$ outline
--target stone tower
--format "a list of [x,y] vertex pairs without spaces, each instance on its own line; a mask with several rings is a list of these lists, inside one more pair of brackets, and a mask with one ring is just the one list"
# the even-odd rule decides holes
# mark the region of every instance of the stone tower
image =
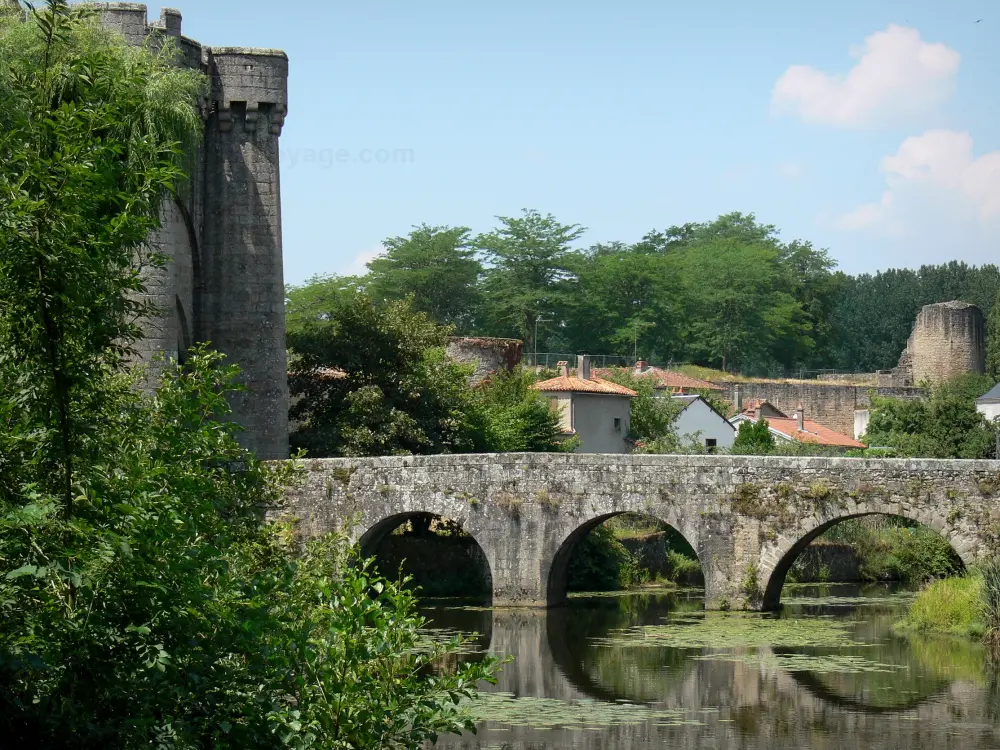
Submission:
[[974,305],[959,300],[923,306],[919,313],[897,369],[902,377],[908,380],[908,384],[918,385],[926,380],[932,383],[937,383],[968,372],[985,372],[986,337],[984,316],[980,309]]
[[162,207],[162,227],[147,243],[171,259],[165,269],[147,274],[147,291],[162,314],[149,323],[141,354],[147,360],[158,351],[181,360],[193,342],[207,342],[241,367],[247,391],[232,398],[233,419],[243,427],[241,442],[263,459],[280,459],[288,456],[288,395],[285,338],[279,162],[279,141],[287,110],[288,57],[278,50],[204,46],[181,35],[182,15],[174,9],[163,9],[158,22],[148,23],[146,5],[130,3],[92,3],[106,26],[120,31],[132,45],[174,36],[182,53],[181,64],[204,72],[212,82],[208,99],[197,103],[204,123],[204,139],[194,155],[190,182],[181,188],[179,197]]

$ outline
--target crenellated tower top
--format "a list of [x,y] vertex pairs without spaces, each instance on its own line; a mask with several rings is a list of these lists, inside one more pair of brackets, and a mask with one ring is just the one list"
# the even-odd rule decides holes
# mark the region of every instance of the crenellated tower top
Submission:
[[201,109],[206,120],[213,111],[218,115],[218,127],[225,132],[232,128],[234,112],[245,115],[246,131],[254,132],[261,113],[267,112],[270,133],[280,135],[288,109],[287,83],[288,77],[288,57],[280,50],[243,47],[207,47],[182,35],[182,14],[178,9],[168,8],[161,10],[159,21],[149,22],[145,3],[97,2],[85,4],[98,12],[104,26],[120,31],[131,45],[140,45],[154,35],[166,35],[178,40],[185,66],[203,70],[211,79],[211,93],[208,101],[201,103]]

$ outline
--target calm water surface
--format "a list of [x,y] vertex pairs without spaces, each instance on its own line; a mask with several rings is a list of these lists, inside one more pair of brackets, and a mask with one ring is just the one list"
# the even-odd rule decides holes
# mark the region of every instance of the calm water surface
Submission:
[[700,591],[574,598],[567,607],[547,612],[443,607],[425,610],[437,629],[479,633],[478,648],[514,656],[480,708],[479,735],[442,738],[435,747],[473,749],[588,748],[912,748],[969,750],[1000,747],[1000,677],[986,669],[984,649],[970,641],[894,635],[890,627],[904,612],[910,595],[884,587],[829,586],[786,589],[783,610],[778,616],[703,613]]

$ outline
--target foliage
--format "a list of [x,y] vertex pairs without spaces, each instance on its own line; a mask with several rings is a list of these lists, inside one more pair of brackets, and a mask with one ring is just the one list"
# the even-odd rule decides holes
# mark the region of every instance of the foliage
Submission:
[[740,422],[736,437],[731,451],[733,454],[750,455],[765,455],[774,451],[776,443],[773,435],[769,430],[769,424],[765,418],[761,418],[755,422],[748,420]]
[[573,591],[603,591],[629,588],[643,579],[638,563],[607,525],[601,524],[596,527],[575,546],[569,564],[568,590]]
[[419,643],[413,597],[359,565],[349,566],[337,539],[314,542],[298,560],[279,527],[264,523],[259,508],[277,505],[288,470],[266,467],[237,445],[232,424],[218,421],[228,410],[225,397],[238,376],[235,368],[220,369],[221,356],[197,350],[185,366],[168,369],[150,405],[123,378],[103,394],[110,402],[102,417],[112,438],[102,451],[103,463],[75,476],[75,517],[65,520],[55,497],[38,491],[30,473],[18,478],[13,497],[0,504],[0,560],[3,625],[0,629],[0,680],[4,705],[0,726],[27,746],[59,746],[68,737],[73,747],[193,747],[208,743],[216,747],[417,747],[422,740],[462,725],[456,706],[492,668],[492,661],[430,680],[422,671],[438,656],[459,647]]
[[824,357],[824,366],[852,371],[870,372],[895,366],[912,330],[915,318],[923,305],[958,299],[975,304],[989,316],[1000,288],[1000,268],[991,264],[975,267],[956,261],[934,266],[923,266],[918,269],[890,269],[873,274],[843,276],[829,320],[835,334]]
[[[108,371],[122,368],[137,332],[137,319],[151,311],[142,298],[142,270],[135,262],[147,233],[157,226],[160,201],[182,178],[183,145],[189,143],[201,125],[190,103],[204,87],[202,77],[173,67],[174,48],[168,45],[160,52],[134,49],[63,2],[53,2],[26,22],[19,13],[0,15],[0,229],[0,393],[17,394],[4,414],[6,439],[13,443],[4,462],[10,464],[15,454],[38,469],[39,492],[58,492],[65,516],[73,515],[75,462],[92,463],[97,459],[91,448],[101,442],[100,426],[86,418],[102,395],[90,386]],[[16,447],[19,441],[28,439],[35,450],[29,453]],[[162,257],[139,259],[149,265],[162,265]]]
[[307,280],[304,284],[297,286],[292,285],[286,289],[285,310],[287,331],[298,332],[311,323],[325,320],[329,317],[330,312],[348,304],[363,288],[362,280],[357,277],[330,275],[316,275]]
[[153,311],[141,302],[141,246],[157,222],[158,206],[181,181],[185,140],[201,127],[191,105],[205,81],[173,65],[171,52],[132,48],[64,2],[54,1],[28,18],[6,13],[0,20],[0,291],[0,725],[5,742],[24,747],[410,747],[465,724],[456,707],[493,668],[492,661],[433,679],[426,671],[434,657],[459,648],[421,643],[411,597],[356,566],[346,566],[337,540],[322,540],[297,559],[282,528],[264,523],[262,509],[276,506],[290,469],[265,466],[239,447],[226,416],[237,370],[220,366],[222,357],[199,348],[185,365],[166,367],[155,396],[141,396],[136,379],[122,373],[138,331],[137,318]]
[[983,582],[982,577],[973,574],[967,576],[948,578],[931,582],[920,593],[911,605],[901,626],[905,629],[927,632],[937,632],[958,635],[981,636],[984,632],[981,607]]
[[562,436],[559,415],[550,408],[544,395],[532,388],[535,380],[530,371],[519,367],[511,371],[498,372],[469,394],[467,412],[474,434],[475,449],[485,452],[525,452],[572,451],[579,442]]
[[983,617],[986,627],[985,640],[993,646],[1000,646],[1000,556],[994,556],[981,565],[980,570],[983,582],[982,589],[982,599]]
[[872,396],[872,410],[866,440],[869,445],[894,448],[899,456],[938,458],[992,458],[995,453],[995,428],[987,424],[976,408],[975,400],[993,386],[993,380],[989,376],[968,373],[932,387],[929,398],[925,400],[906,400]]
[[667,553],[668,567],[668,577],[673,581],[679,583],[687,583],[701,574],[701,566],[697,559],[691,557],[675,549],[669,549]]
[[897,580],[916,582],[956,575],[962,571],[962,563],[948,541],[930,528],[899,518],[874,516],[847,520],[832,527],[819,539],[850,544],[854,549],[860,561],[859,572],[864,580],[874,581]]
[[479,290],[477,284],[482,268],[471,247],[470,230],[465,227],[434,227],[424,224],[413,229],[409,236],[388,238],[383,243],[386,253],[370,262],[368,266],[370,272],[366,281],[366,290],[373,299],[400,300],[410,297],[415,311],[426,313],[438,323],[455,326],[458,331],[472,330],[473,316],[479,305]]
[[476,238],[474,243],[486,262],[483,292],[485,300],[484,317],[494,335],[515,335],[525,338],[533,335],[535,321],[544,315],[554,313],[565,298],[564,282],[567,276],[567,266],[571,243],[580,237],[584,231],[579,225],[562,225],[551,215],[543,215],[537,211],[525,209],[521,217],[497,217],[501,227]]
[[300,423],[292,434],[292,447],[307,449],[312,456],[346,455],[351,456],[455,452],[473,448],[462,409],[468,369],[449,361],[444,352],[449,330],[434,323],[425,313],[414,313],[408,300],[377,305],[364,293],[329,297],[321,313],[288,330],[287,341],[293,353],[289,383],[293,398],[297,398],[290,411],[291,419]]
[[[1000,381],[1000,307],[995,299],[987,320],[987,348],[986,373],[995,381]],[[1000,289],[998,289],[996,297],[1000,298]]]
[[377,304],[365,291],[323,293],[328,281],[321,280],[293,291],[289,304],[297,304],[295,321],[289,325],[288,342],[292,352],[289,384],[294,399],[290,417],[299,424],[292,434],[292,446],[308,450],[312,456],[570,450],[574,445],[562,440],[558,415],[552,412],[543,396],[532,389],[533,377],[525,370],[498,373],[474,390],[468,387],[469,366],[454,363],[444,354],[451,328],[437,325],[426,313],[414,311],[411,299]]

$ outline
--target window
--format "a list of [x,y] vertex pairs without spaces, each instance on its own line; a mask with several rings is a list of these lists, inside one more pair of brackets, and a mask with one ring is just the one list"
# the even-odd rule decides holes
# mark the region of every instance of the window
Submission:
[[717,439],[711,438],[705,438],[705,447],[709,453],[713,453],[716,451],[717,443]]
[[617,432],[621,432],[621,419],[619,418],[614,418],[614,431]]

